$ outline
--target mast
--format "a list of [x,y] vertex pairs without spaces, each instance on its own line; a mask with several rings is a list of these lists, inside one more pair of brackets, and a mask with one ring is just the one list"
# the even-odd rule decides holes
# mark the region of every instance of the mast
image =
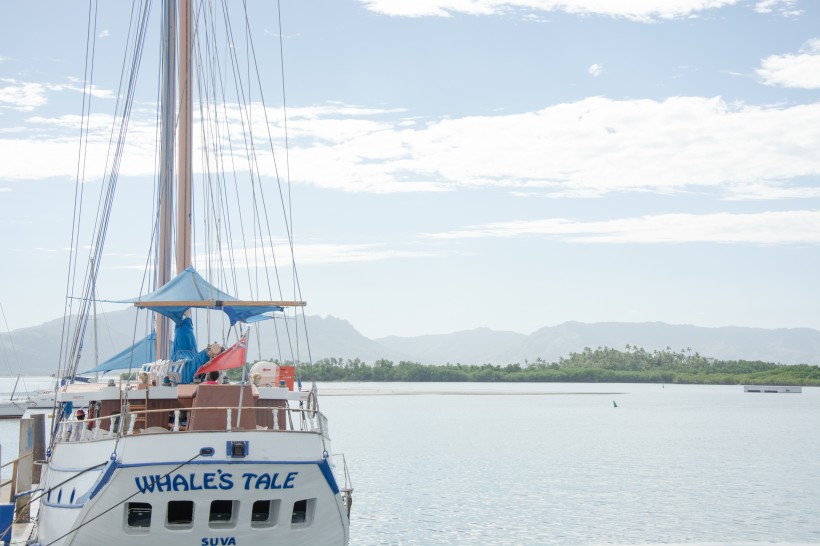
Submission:
[[192,28],[193,12],[191,0],[180,0],[179,19],[179,80],[180,98],[178,162],[179,166],[178,179],[176,269],[177,275],[192,264],[191,250],[192,230],[191,212],[192,204],[192,193],[191,189],[192,179],[191,169],[192,165],[192,89],[193,85],[192,68]]
[[[171,261],[173,221],[174,138],[176,89],[175,85],[176,65],[176,0],[163,0],[163,20],[161,102],[161,138],[160,207],[159,230],[157,246],[157,288],[164,286],[171,278]],[[156,355],[158,359],[167,358],[169,351],[169,320],[165,317],[157,314],[157,338]]]
[[[177,275],[191,264],[191,247],[192,233],[191,212],[192,202],[191,179],[192,153],[192,67],[191,58],[192,38],[191,25],[193,9],[191,0],[179,0],[179,20],[177,25],[177,0],[163,0],[163,15],[161,119],[160,225],[158,242],[157,289],[163,286],[172,279],[173,218],[176,211],[176,244],[175,265]],[[168,319],[163,316],[157,316],[157,359],[170,357],[170,328]],[[174,159],[175,145],[177,62],[179,66],[178,75],[180,97],[176,153],[178,163],[177,200],[175,208],[173,188],[175,171]]]

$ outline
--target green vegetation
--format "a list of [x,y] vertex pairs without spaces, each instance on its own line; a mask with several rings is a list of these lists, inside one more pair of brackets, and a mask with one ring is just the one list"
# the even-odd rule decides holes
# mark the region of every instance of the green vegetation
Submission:
[[[670,349],[650,352],[640,348],[627,345],[624,351],[608,348],[586,349],[550,364],[539,358],[532,362],[516,363],[503,366],[489,364],[479,365],[447,364],[441,366],[402,361],[397,364],[382,358],[369,365],[358,359],[325,358],[310,364],[300,364],[297,368],[301,381],[424,382],[559,382],[600,383],[663,383],[749,385],[785,385],[820,386],[820,367],[813,365],[780,365],[768,362],[739,360],[725,361],[704,357],[687,349],[677,352]],[[240,380],[243,372],[241,368],[225,371],[232,381]],[[136,373],[131,373],[131,379],[136,380]],[[129,374],[121,374],[121,379],[126,379]]]
[[676,352],[669,349],[651,352],[627,345],[624,351],[608,348],[586,349],[550,364],[539,358],[534,362],[517,363],[501,366],[488,364],[480,365],[447,364],[441,366],[402,361],[397,364],[383,358],[370,365],[356,359],[325,358],[310,364],[299,364],[298,373],[302,381],[356,381],[451,382],[575,382],[737,384],[788,385],[820,386],[820,367],[812,365],[781,365],[759,361],[723,361],[704,357],[688,349]]

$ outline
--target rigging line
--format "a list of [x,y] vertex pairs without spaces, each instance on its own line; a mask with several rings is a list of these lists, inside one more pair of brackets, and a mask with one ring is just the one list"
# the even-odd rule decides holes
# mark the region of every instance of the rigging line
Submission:
[[[97,4],[95,0],[94,5],[94,23],[92,27],[91,18],[92,3],[90,1],[87,28],[85,64],[84,71],[84,80],[78,162],[75,184],[69,264],[66,281],[66,296],[73,294],[76,280],[77,262],[79,251],[80,223],[84,185],[80,179],[80,167],[81,157],[87,149],[88,127],[90,120],[91,86],[84,83],[91,80],[90,84],[93,85],[93,77],[89,77],[89,49],[90,36],[96,36]],[[63,375],[62,365],[65,357],[66,365],[68,360],[67,354],[69,334],[71,310],[73,302],[67,300],[64,304],[64,310],[57,373],[58,377]],[[93,52],[91,64],[93,68]]]
[[[293,287],[294,293],[298,294],[298,298],[302,299],[293,246],[293,233],[294,229],[291,190],[291,184],[289,154],[289,136],[287,112],[284,47],[281,11],[281,1],[277,0],[277,16],[279,31],[281,76],[282,84],[283,108],[283,117],[285,148],[285,158],[286,180],[288,191],[288,202],[290,223],[291,243],[290,247],[292,263]],[[306,322],[305,309],[294,309],[297,350],[297,359],[300,359],[300,352],[298,322],[298,316],[301,316],[304,323],[304,331],[308,361],[312,363],[308,331]]]
[[[86,525],[98,519],[109,512],[118,507],[137,495],[141,494],[139,488],[138,490],[118,503],[116,503],[95,516],[85,521],[76,527],[70,530],[61,536],[42,546],[50,546],[58,542],[69,535],[77,531]],[[189,464],[202,455],[198,453],[188,460],[182,463],[162,476],[162,478],[167,477],[181,468]]]
[[[288,236],[288,240],[291,257],[292,269],[295,282],[295,288],[298,294],[299,299],[302,299],[301,290],[296,264],[292,231],[291,232],[292,220],[287,212],[283,193],[280,180],[278,174],[278,168],[273,147],[273,140],[270,131],[270,123],[267,116],[267,110],[264,106],[265,102],[264,97],[264,92],[258,67],[258,63],[253,40],[251,39],[250,44],[255,66],[259,91],[262,98],[263,110],[265,118],[265,124],[268,134],[268,139],[271,149],[271,153],[274,158],[274,165],[277,175],[277,184],[279,189],[280,201],[285,219],[285,223]],[[306,346],[308,353],[308,358],[312,363],[312,357],[310,353],[310,347],[306,324],[306,320],[302,311],[303,322],[305,326],[305,332]],[[281,16],[279,20],[280,30],[280,52],[283,48],[281,25]],[[290,340],[290,332],[287,321],[285,321],[285,327]],[[284,65],[282,65],[283,78],[283,87],[284,85]],[[249,24],[246,11],[246,25],[250,25]],[[297,354],[299,348],[297,334]],[[266,209],[265,201],[263,196],[263,205]],[[277,283],[279,278],[277,270]],[[268,219],[267,211],[265,215]],[[288,176],[288,184],[290,183]]]
[[[66,362],[66,372],[72,370],[71,376],[75,372],[82,346],[81,339],[83,335],[87,324],[89,304],[81,305],[81,309],[79,313],[71,353],[74,356]],[[87,271],[83,288],[83,294],[87,296],[90,292],[89,287],[89,283],[93,277],[88,265],[86,271]],[[134,17],[137,10],[135,5],[132,9],[128,35],[129,37],[128,43],[130,43],[130,37],[132,33],[138,33],[135,28]],[[101,248],[92,245],[91,258],[98,268]],[[95,222],[93,232],[95,233],[95,237],[98,243],[101,236],[98,230],[104,229],[100,227],[100,216],[98,216]],[[120,89],[122,89],[127,61],[127,54],[123,59],[123,64],[120,79]],[[103,210],[104,194],[101,188],[100,200],[98,203],[98,215]],[[111,142],[117,126],[117,118],[115,116],[111,131]],[[121,94],[118,94],[115,107],[115,111],[119,110],[120,100]],[[108,158],[106,167],[104,172],[108,170]],[[141,20],[144,22],[144,12]],[[110,147],[109,149],[109,157],[110,159]]]
[[[189,58],[193,58],[199,62],[197,45],[199,32],[199,26],[198,22],[204,10],[203,4],[201,1],[197,6],[193,18],[189,23],[191,27],[191,34]],[[197,230],[195,229],[197,220],[196,214],[196,210],[193,206],[190,208],[191,238],[190,259],[192,264],[196,264],[197,254]],[[193,178],[193,161],[190,174],[191,178],[191,201],[195,202]],[[192,61],[191,71],[188,79],[193,80],[194,61]],[[202,109],[202,96],[201,91],[198,100],[201,113]],[[203,168],[203,182],[206,178],[208,173],[207,169]],[[193,130],[190,139],[190,144],[193,148]],[[207,230],[206,228],[205,236],[206,250],[207,248]],[[190,86],[190,81],[185,83]],[[193,85],[190,92],[193,93]],[[207,323],[211,323],[209,317]],[[203,163],[205,159],[203,153]],[[205,221],[207,225],[207,217]]]
[[[265,217],[269,244],[271,245],[271,257],[273,261],[277,285],[280,297],[284,297],[278,270],[278,266],[269,219],[263,187],[261,183],[261,173],[252,139],[251,148],[252,153],[249,159],[255,168],[252,172],[256,172],[260,182],[259,191]],[[254,64],[258,81],[262,107],[266,123],[269,140],[271,144],[271,153],[278,182],[279,180],[278,169],[275,154],[273,150],[267,113],[258,68],[247,12],[247,4],[243,2],[246,34],[249,38],[250,50],[254,57]],[[294,357],[294,343],[286,320],[284,325],[289,348],[291,352],[291,356]],[[271,287],[266,256],[263,252],[265,271],[269,294],[273,293]],[[277,340],[277,346],[280,351],[280,362],[282,358],[278,327],[274,322],[274,328]],[[283,214],[285,221],[285,226],[288,231],[288,215],[283,206]],[[298,335],[296,344],[297,350],[294,358],[298,359]],[[260,233],[262,233],[261,224],[259,224]]]
[[[213,191],[213,187],[225,187],[219,183],[225,175],[220,175],[220,163],[224,154],[220,152],[219,122],[209,121],[218,119],[218,110],[211,107],[211,101],[207,98],[213,96],[212,101],[215,107],[217,85],[213,82],[216,78],[216,72],[212,67],[218,64],[218,56],[215,43],[211,42],[209,34],[205,33],[205,44],[195,49],[197,67],[203,76],[198,78],[199,88],[199,106],[202,119],[201,130],[203,145],[203,155],[202,159],[204,176],[202,182],[203,196],[207,198],[205,202],[203,222],[205,229],[206,245],[212,236],[216,239],[216,257],[206,252],[206,260],[209,278],[215,277],[215,269],[211,262],[214,258],[219,261],[221,271],[226,271],[222,249],[220,222],[220,203],[224,210],[224,215],[228,216],[227,195],[223,201],[221,193]],[[215,30],[212,23],[214,16],[208,17],[207,11],[202,10],[198,13],[197,20],[203,20],[200,24]],[[227,241],[229,257],[233,256],[232,236],[230,235],[231,223],[226,221],[224,225],[228,234]],[[209,228],[211,215],[214,221],[214,228]],[[211,63],[204,63],[202,57],[212,59]],[[233,286],[238,286],[234,275]],[[213,158],[210,152],[212,147],[214,151]],[[211,164],[216,170],[212,173]],[[206,125],[210,128],[210,132],[206,130]],[[208,315],[208,324],[210,324],[210,315]],[[208,86],[209,79],[213,84]],[[229,118],[226,112],[225,118]]]
[[[284,143],[285,153],[285,172],[287,188],[287,200],[289,213],[290,229],[291,239],[293,236],[294,224],[292,204],[292,190],[290,173],[289,152],[289,138],[287,108],[284,52],[284,46],[282,26],[281,1],[277,0],[277,18],[279,34],[280,71],[281,75],[283,104],[282,110],[283,114]],[[297,294],[297,282],[295,257],[293,251],[293,246],[291,242],[292,271],[293,293]],[[300,360],[298,320],[294,323],[296,330],[296,352],[297,360]],[[294,309],[294,315],[302,314],[304,317],[304,310]],[[305,328],[306,343],[307,341],[307,328]],[[309,344],[307,349],[310,356]]]
[[[205,33],[204,53],[198,48],[196,52],[197,67],[202,75],[198,80],[199,86],[199,106],[202,119],[201,128],[201,136],[203,144],[203,166],[204,174],[202,182],[203,194],[207,199],[203,207],[206,213],[204,219],[207,248],[215,248],[215,256],[206,253],[209,278],[219,277],[218,270],[224,273],[225,269],[220,226],[222,225],[220,210],[223,201],[218,191],[214,192],[213,188],[221,186],[219,164],[222,154],[219,148],[220,137],[216,109],[212,108],[211,101],[216,105],[213,63],[217,55],[208,33]],[[212,24],[213,17],[208,17],[203,11],[204,25]],[[230,236],[228,236],[229,253],[232,253]],[[225,222],[226,230],[230,231],[230,222]],[[203,62],[203,57],[211,59],[210,63]],[[223,274],[222,281],[228,286]],[[213,261],[219,262],[218,269]],[[213,25],[210,30],[215,35]],[[224,214],[227,216],[227,206]],[[208,218],[214,218],[212,223]],[[210,154],[213,147],[213,155]]]
[[47,495],[51,492],[63,486],[67,483],[79,477],[92,470],[106,465],[108,461],[106,461],[90,467],[88,467],[69,477],[61,482],[50,487],[50,488],[41,490],[40,496],[31,496],[28,501],[29,505]]
[[[94,281],[99,270],[102,253],[113,203],[114,190],[116,186],[122,155],[136,87],[135,82],[140,64],[147,25],[147,17],[149,4],[145,4],[140,21],[135,32],[135,41],[126,98],[123,106],[122,117],[119,123],[115,122],[112,126],[112,134],[115,127],[119,127],[113,159],[109,158],[111,162],[111,169],[106,186],[101,194],[98,209],[98,216],[95,223],[95,236],[92,243],[91,260],[84,285],[83,294],[87,296],[90,294],[90,284]],[[89,304],[86,303],[83,308],[74,343],[74,357],[71,367],[72,375],[76,374],[76,370],[79,363],[79,350],[83,344],[81,340],[87,325]],[[125,71],[125,58],[121,78],[120,87],[122,90],[123,79]],[[129,28],[129,37],[132,32]]]
[[[279,282],[278,267],[264,194],[264,187],[262,183],[262,176],[254,143],[251,120],[252,104],[248,114],[249,120],[249,131],[251,135],[249,151],[249,168],[252,178],[254,173],[259,182],[259,198],[262,202],[263,214],[266,221],[272,259],[274,263],[274,271],[276,272],[279,295],[283,298],[283,291]],[[247,3],[243,1],[244,27],[247,44],[251,46],[247,49],[252,52],[253,41],[247,11]],[[254,233],[259,227],[260,241],[264,232],[258,214],[258,206],[256,200],[256,186],[254,186]],[[264,251],[262,255],[268,289],[268,294],[272,294],[266,256]],[[264,99],[260,86],[261,105],[267,122],[267,117]],[[276,158],[271,146],[272,155],[277,179],[279,181],[278,169],[276,165]],[[288,221],[287,212],[283,210],[286,231],[288,227]],[[254,66],[257,72],[257,79],[259,80],[258,66],[254,57]],[[248,82],[248,96],[251,97],[250,76]],[[250,64],[250,55],[247,60]],[[268,126],[268,135],[270,131]]]
[[[96,282],[96,276],[98,275],[102,253],[107,232],[107,228],[113,204],[113,200],[124,144],[134,96],[135,82],[142,54],[145,35],[145,30],[147,26],[148,5],[146,4],[141,21],[141,32],[135,32],[136,38],[128,89],[129,93],[124,104],[122,121],[119,127],[120,129],[107,190],[105,194],[104,206],[101,206],[101,215],[99,219],[99,228],[96,241],[93,265],[93,271],[89,272],[87,279],[90,279],[92,284]],[[74,363],[73,369],[75,374],[79,363],[79,358]],[[91,288],[87,283],[85,294],[89,293]],[[86,311],[86,323],[87,325],[87,309]],[[84,323],[83,332],[86,325]]]
[[[241,133],[244,143],[246,152],[252,151],[253,147],[251,119],[248,102],[245,97],[245,91],[242,78],[238,70],[239,64],[236,48],[232,47],[236,41],[227,4],[224,0],[221,4],[226,37],[228,44],[226,56],[233,74],[234,86],[237,108],[241,125]],[[252,277],[244,222],[240,222],[240,228],[249,286],[252,291],[254,286]],[[257,214],[254,175],[249,152],[247,155],[249,179],[252,192],[252,218]],[[234,175],[234,189],[240,214],[242,207],[239,192],[235,163],[232,156],[232,171]],[[227,104],[224,84],[221,88],[223,99],[223,105]],[[230,136],[230,125],[226,116],[226,129]],[[233,141],[229,138],[228,143],[233,152]],[[254,251],[254,267],[258,255]],[[227,71],[224,78],[227,79]],[[249,133],[251,137],[249,141],[248,137]],[[255,234],[255,224],[253,223]]]
[[[233,265],[233,244],[231,232],[231,223],[226,220],[229,216],[227,194],[224,199],[220,191],[213,192],[214,186],[224,188],[224,168],[219,168],[224,155],[220,149],[221,136],[218,109],[216,108],[217,98],[216,92],[218,88],[214,81],[218,75],[213,68],[214,64],[218,64],[218,53],[216,49],[216,44],[208,40],[205,46],[211,63],[199,63],[203,74],[207,71],[210,76],[211,85],[208,89],[208,78],[201,78],[200,83],[203,88],[200,95],[210,98],[207,102],[207,118],[210,129],[210,144],[208,144],[208,134],[205,130],[203,119],[203,137],[205,154],[213,148],[213,161],[207,161],[209,177],[207,181],[203,181],[207,189],[207,194],[210,198],[211,208],[214,224],[208,233],[215,238],[216,258],[219,263],[219,268],[223,273],[223,282],[228,286],[225,266],[220,225],[224,227],[227,235],[226,240],[229,260]],[[211,26],[211,33],[216,36],[212,15],[208,20]],[[238,285],[234,272],[232,285],[235,292]],[[211,177],[210,165],[214,166],[214,171]],[[230,119],[226,111],[225,120]],[[211,100],[215,106],[211,109]]]
[[[244,88],[241,84],[242,80],[237,73],[238,60],[236,56],[236,52],[232,45],[235,41],[233,35],[227,5],[223,0],[222,4],[223,18],[227,43],[228,57],[233,73],[241,130],[246,150],[252,149],[253,143],[248,141],[247,134],[251,128],[246,127],[245,113],[248,108],[244,98]],[[228,145],[231,152],[230,156],[234,183],[234,189],[241,218],[241,204],[233,150],[233,140],[228,136]],[[244,222],[239,222],[245,260],[249,286],[253,288],[252,278],[250,274],[250,263],[247,247]],[[225,110],[226,128],[228,135],[230,135],[230,127],[228,114],[225,87],[221,76],[220,78],[220,89],[222,93],[222,103]],[[250,157],[248,157],[251,186],[254,191],[254,203],[255,201],[255,187]],[[219,70],[222,77],[220,65],[216,65]],[[237,283],[234,270],[234,283]],[[230,224],[226,224],[226,228],[230,229]],[[233,263],[233,251],[230,256]],[[229,241],[232,241],[232,236],[229,236]],[[227,73],[223,76],[227,79]]]
[[[83,291],[85,295],[89,293],[88,279],[91,277],[91,273],[89,271],[89,275],[86,279],[86,284]],[[122,83],[125,70],[125,58],[123,64],[123,71],[121,75],[120,86],[122,89]],[[132,10],[132,20],[129,31],[129,37],[134,28],[133,17],[134,13]],[[98,221],[95,225],[95,231],[99,228],[99,218],[98,216]],[[116,126],[116,119],[115,122],[112,126],[112,136]],[[85,315],[83,316],[87,317],[88,308],[86,307],[84,310]],[[118,95],[117,104],[117,109],[119,109],[119,99],[120,95]],[[80,331],[84,330],[84,325],[81,325]],[[93,257],[95,258],[99,258],[99,253]],[[102,209],[101,204],[98,209]],[[101,194],[101,203],[102,199],[103,194]],[[107,171],[107,165],[106,168]]]
[[[61,487],[67,483],[81,476],[87,472],[104,465],[108,462],[104,462],[85,469],[46,490],[42,490],[39,496],[31,495],[24,506],[23,504],[23,510],[27,506],[29,506],[33,503],[57,488]],[[13,523],[3,531],[0,536],[5,536],[13,526],[15,524]]]
[[[151,217],[157,219],[151,223],[151,230],[149,238],[148,252],[147,252],[138,294],[139,299],[145,292],[147,284],[149,288],[156,285],[155,270],[149,267],[153,259],[152,254],[155,245],[158,228],[159,204],[155,199],[152,203]],[[159,171],[160,154],[159,135],[159,121],[160,115],[158,109],[155,118],[155,126],[158,130],[155,134],[155,172]],[[139,326],[139,311],[137,311],[135,316],[131,342],[132,346],[136,343]],[[146,336],[154,327],[150,314],[147,314],[144,329]],[[158,195],[157,189],[159,184],[158,177],[154,175],[153,180],[153,189],[154,195]],[[134,354],[133,350],[130,355],[128,371],[129,376],[132,371]],[[158,63],[157,74],[161,73],[161,62],[162,54],[160,50],[159,54],[160,62]],[[156,104],[159,104],[160,96],[161,92],[158,85],[156,98]],[[150,273],[154,273],[149,280]]]
[[[264,196],[264,189],[262,185],[262,177],[254,144],[251,118],[252,116],[252,103],[249,107],[247,102],[243,102],[242,105],[248,116],[248,127],[247,131],[243,131],[243,136],[246,132],[251,134],[250,141],[245,137],[246,148],[250,153],[248,154],[249,170],[251,177],[253,192],[254,210],[254,233],[256,233],[256,228],[259,227],[259,234],[263,233],[258,215],[258,209],[256,193],[256,185],[252,183],[255,179],[259,181],[259,193],[263,206],[265,219],[268,219]],[[249,44],[253,44],[250,38],[250,29],[247,23],[248,19],[247,14],[247,5],[243,3],[246,24],[245,29]],[[234,56],[232,66],[234,67],[235,81],[241,82],[241,77],[238,76],[236,70],[237,62]],[[268,270],[266,256],[263,252],[262,256],[266,274]],[[271,249],[274,262],[274,267],[278,268],[273,250],[272,241],[271,236]],[[270,287],[270,280],[268,277],[268,293],[272,294]],[[242,88],[242,95],[244,98],[244,88]],[[270,227],[268,224],[268,231],[270,237]],[[280,286],[280,295],[284,294],[283,293]],[[262,101],[262,106],[264,111],[264,101]],[[234,39],[232,33],[230,38]],[[250,97],[250,86],[248,94]],[[273,158],[275,166],[275,155]],[[228,32],[232,31],[229,27]],[[243,121],[243,130],[244,128],[244,118]]]
[[[0,302],[0,309],[7,333],[7,334],[14,358],[15,362],[19,368],[19,358],[16,349],[7,320],[2,304]],[[7,366],[9,369],[10,374],[11,372],[10,359],[7,358]],[[28,390],[25,383],[25,378],[24,381],[24,388]]]
[[[219,62],[220,55],[212,55],[214,69],[220,77],[212,79],[220,82],[220,87],[223,99],[222,104],[225,111],[225,120],[229,119],[226,105],[227,103],[225,89],[223,82],[221,66]],[[230,256],[234,256],[233,245],[233,237],[230,232],[231,230],[231,223],[226,223],[225,227],[227,232],[227,237]],[[248,272],[249,276],[248,280],[251,287],[253,287],[250,276],[250,267],[248,255],[247,245],[243,245],[243,254],[245,258],[246,268]],[[234,184],[234,189],[238,203],[241,209],[241,200],[239,199],[238,182],[236,176],[236,168],[232,168]],[[229,156],[233,165],[235,159],[233,149],[233,139],[227,138],[227,145],[230,150]],[[274,321],[274,327],[276,334],[277,343],[276,345],[279,351],[280,360],[281,362],[281,344],[279,341],[278,327]],[[236,69],[237,63],[235,57],[230,57],[231,65],[234,69],[235,75],[235,81],[242,81],[236,74]],[[220,161],[217,165],[221,172],[225,172],[224,160],[222,160],[223,154],[216,154]],[[230,42],[231,36],[230,25],[226,25],[226,35],[229,41],[228,47],[230,51]],[[224,196],[223,204],[228,204],[226,189],[227,190],[226,186],[222,185]],[[244,233],[244,224],[240,222],[240,230],[243,241],[247,240]],[[243,135],[245,134],[245,118],[240,115],[240,123],[242,123]],[[228,20],[226,6],[223,1],[223,19]],[[230,124],[226,122],[226,128],[229,135],[230,133]],[[261,353],[261,337],[256,341],[260,348]],[[244,109],[240,107],[239,112],[247,111],[247,105]],[[238,97],[240,106],[244,103]],[[213,104],[217,104],[216,97]],[[216,92],[216,84],[213,91]],[[235,275],[234,282],[236,282]]]

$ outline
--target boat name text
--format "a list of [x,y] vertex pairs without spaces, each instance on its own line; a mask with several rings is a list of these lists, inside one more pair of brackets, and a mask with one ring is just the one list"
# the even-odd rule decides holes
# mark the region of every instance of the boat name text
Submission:
[[279,473],[263,473],[259,474],[247,472],[236,478],[233,474],[220,469],[215,472],[208,472],[201,474],[193,473],[187,474],[175,473],[138,476],[134,478],[140,493],[145,493],[179,491],[214,490],[232,490],[236,485],[246,490],[260,490],[289,489],[294,488],[294,481],[298,475],[297,471],[287,473],[284,477]]

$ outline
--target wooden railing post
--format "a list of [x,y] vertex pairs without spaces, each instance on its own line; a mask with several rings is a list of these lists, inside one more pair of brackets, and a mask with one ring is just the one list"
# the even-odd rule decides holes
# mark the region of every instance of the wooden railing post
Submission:
[[[34,445],[33,432],[33,420],[29,418],[20,420],[19,441],[19,453],[13,488],[14,494],[31,490],[32,486],[33,452]],[[28,496],[18,499],[15,503],[15,517],[14,521],[18,523],[24,522],[28,522],[30,518],[30,499]]]
[[[34,462],[44,461],[46,452],[45,429],[45,414],[42,413],[32,414],[33,422],[33,456]],[[34,464],[32,474],[32,482],[36,484],[40,483],[42,465]]]

